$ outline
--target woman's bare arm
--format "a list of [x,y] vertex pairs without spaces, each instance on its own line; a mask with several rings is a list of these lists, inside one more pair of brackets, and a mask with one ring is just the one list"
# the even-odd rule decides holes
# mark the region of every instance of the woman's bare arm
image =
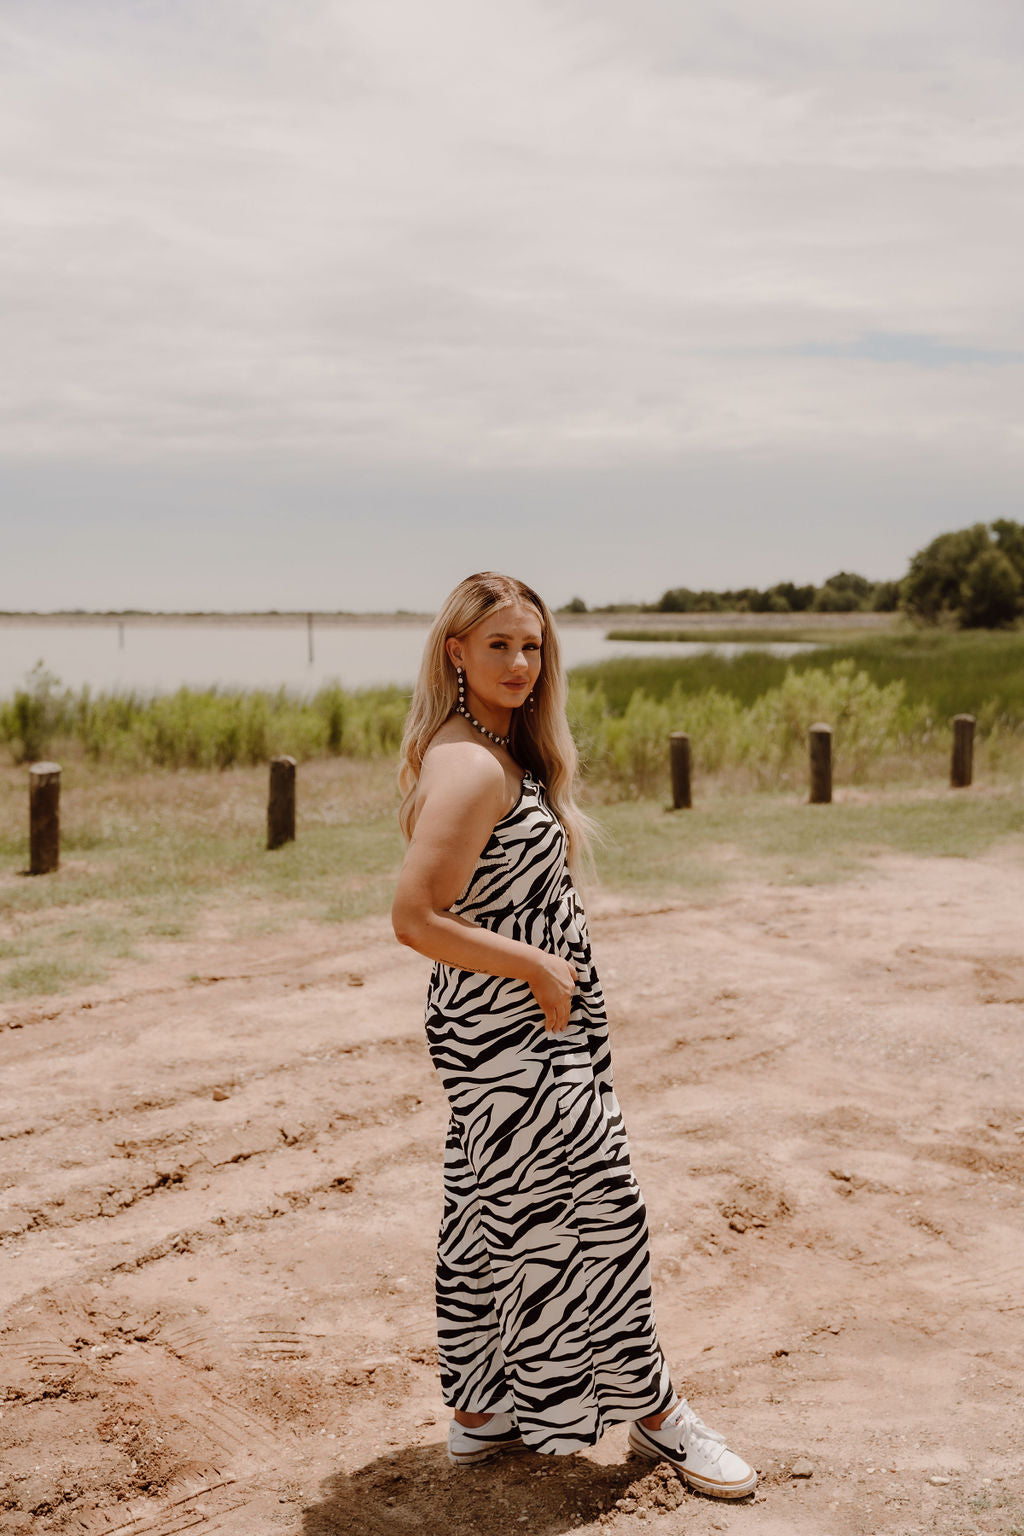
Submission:
[[545,1028],[557,1030],[566,1026],[576,976],[573,967],[562,957],[480,927],[449,910],[468,883],[494,827],[507,809],[508,788],[505,774],[494,755],[472,743],[454,742],[435,746],[427,753],[421,778],[421,796],[414,834],[401,870],[392,910],[393,926],[399,941],[432,959],[462,969],[527,981],[545,1017]]

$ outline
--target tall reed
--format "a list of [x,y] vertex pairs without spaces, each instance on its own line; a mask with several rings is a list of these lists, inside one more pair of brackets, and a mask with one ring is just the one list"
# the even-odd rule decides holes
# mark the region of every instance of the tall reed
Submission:
[[402,689],[388,688],[349,692],[333,684],[306,698],[283,689],[276,692],[180,689],[171,694],[148,697],[132,694],[57,691],[53,678],[32,676],[27,687],[0,708],[0,737],[16,762],[39,757],[45,750],[70,749],[96,761],[116,763],[128,767],[223,768],[261,763],[274,754],[286,752],[301,759],[338,755],[360,758],[397,755],[408,699]]
[[[691,734],[695,773],[733,788],[781,787],[804,779],[807,728],[819,718],[834,726],[836,779],[847,782],[942,773],[952,714],[967,711],[978,717],[980,769],[1007,774],[1024,766],[1024,634],[945,634],[932,632],[875,637],[783,659],[755,649],[727,657],[709,652],[685,659],[633,658],[575,670],[570,685],[570,717],[585,772],[596,791],[607,798],[664,793],[667,780],[667,737],[672,730],[685,729]],[[220,768],[261,763],[284,751],[301,760],[334,756],[365,759],[397,757],[409,696],[397,687],[349,692],[334,684],[306,697],[285,690],[245,692],[186,689],[162,696],[61,691],[56,680],[38,668],[11,700],[0,705],[0,738],[16,762],[58,751],[130,768]]]

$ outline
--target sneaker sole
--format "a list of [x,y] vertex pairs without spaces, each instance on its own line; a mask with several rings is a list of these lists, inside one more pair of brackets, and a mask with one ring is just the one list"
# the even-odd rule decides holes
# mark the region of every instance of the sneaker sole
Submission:
[[479,1464],[505,1452],[526,1449],[520,1437],[503,1441],[498,1441],[469,1452],[454,1452],[449,1448],[447,1452],[449,1465],[461,1468]]
[[651,1461],[665,1461],[675,1469],[680,1478],[696,1491],[715,1497],[727,1499],[737,1499],[747,1497],[757,1489],[757,1473],[752,1473],[750,1478],[740,1484],[728,1484],[705,1478],[693,1472],[667,1455],[634,1438],[632,1428],[629,1437],[629,1448],[633,1453]]

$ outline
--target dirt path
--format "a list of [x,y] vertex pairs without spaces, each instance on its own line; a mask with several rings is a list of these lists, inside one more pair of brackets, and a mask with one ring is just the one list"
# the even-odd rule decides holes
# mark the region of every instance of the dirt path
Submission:
[[1024,1532],[1024,862],[1019,848],[976,861],[885,859],[862,881],[812,888],[735,886],[711,905],[645,909],[606,896],[591,904],[595,951],[609,997],[618,1085],[651,1218],[659,1327],[680,1383],[763,1474],[756,1501],[731,1507],[682,1492],[672,1476],[627,1460],[622,1427],[587,1455],[559,1461],[526,1455],[460,1475],[446,1467],[433,1335],[432,1266],[445,1112],[420,1036],[426,962],[398,950],[382,922],[225,947],[215,930],[124,969],[104,991],[7,1011],[3,1050],[2,1384],[0,1530],[158,1536],[196,1529],[232,1536],[432,1533],[555,1536],[568,1530],[745,1531],[755,1536]]

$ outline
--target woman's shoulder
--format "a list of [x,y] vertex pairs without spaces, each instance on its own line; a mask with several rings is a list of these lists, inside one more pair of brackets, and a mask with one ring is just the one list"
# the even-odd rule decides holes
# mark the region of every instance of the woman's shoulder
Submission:
[[426,748],[421,769],[420,784],[425,794],[443,786],[464,798],[501,798],[505,791],[507,773],[497,757],[484,743],[465,739],[452,721],[443,724]]

